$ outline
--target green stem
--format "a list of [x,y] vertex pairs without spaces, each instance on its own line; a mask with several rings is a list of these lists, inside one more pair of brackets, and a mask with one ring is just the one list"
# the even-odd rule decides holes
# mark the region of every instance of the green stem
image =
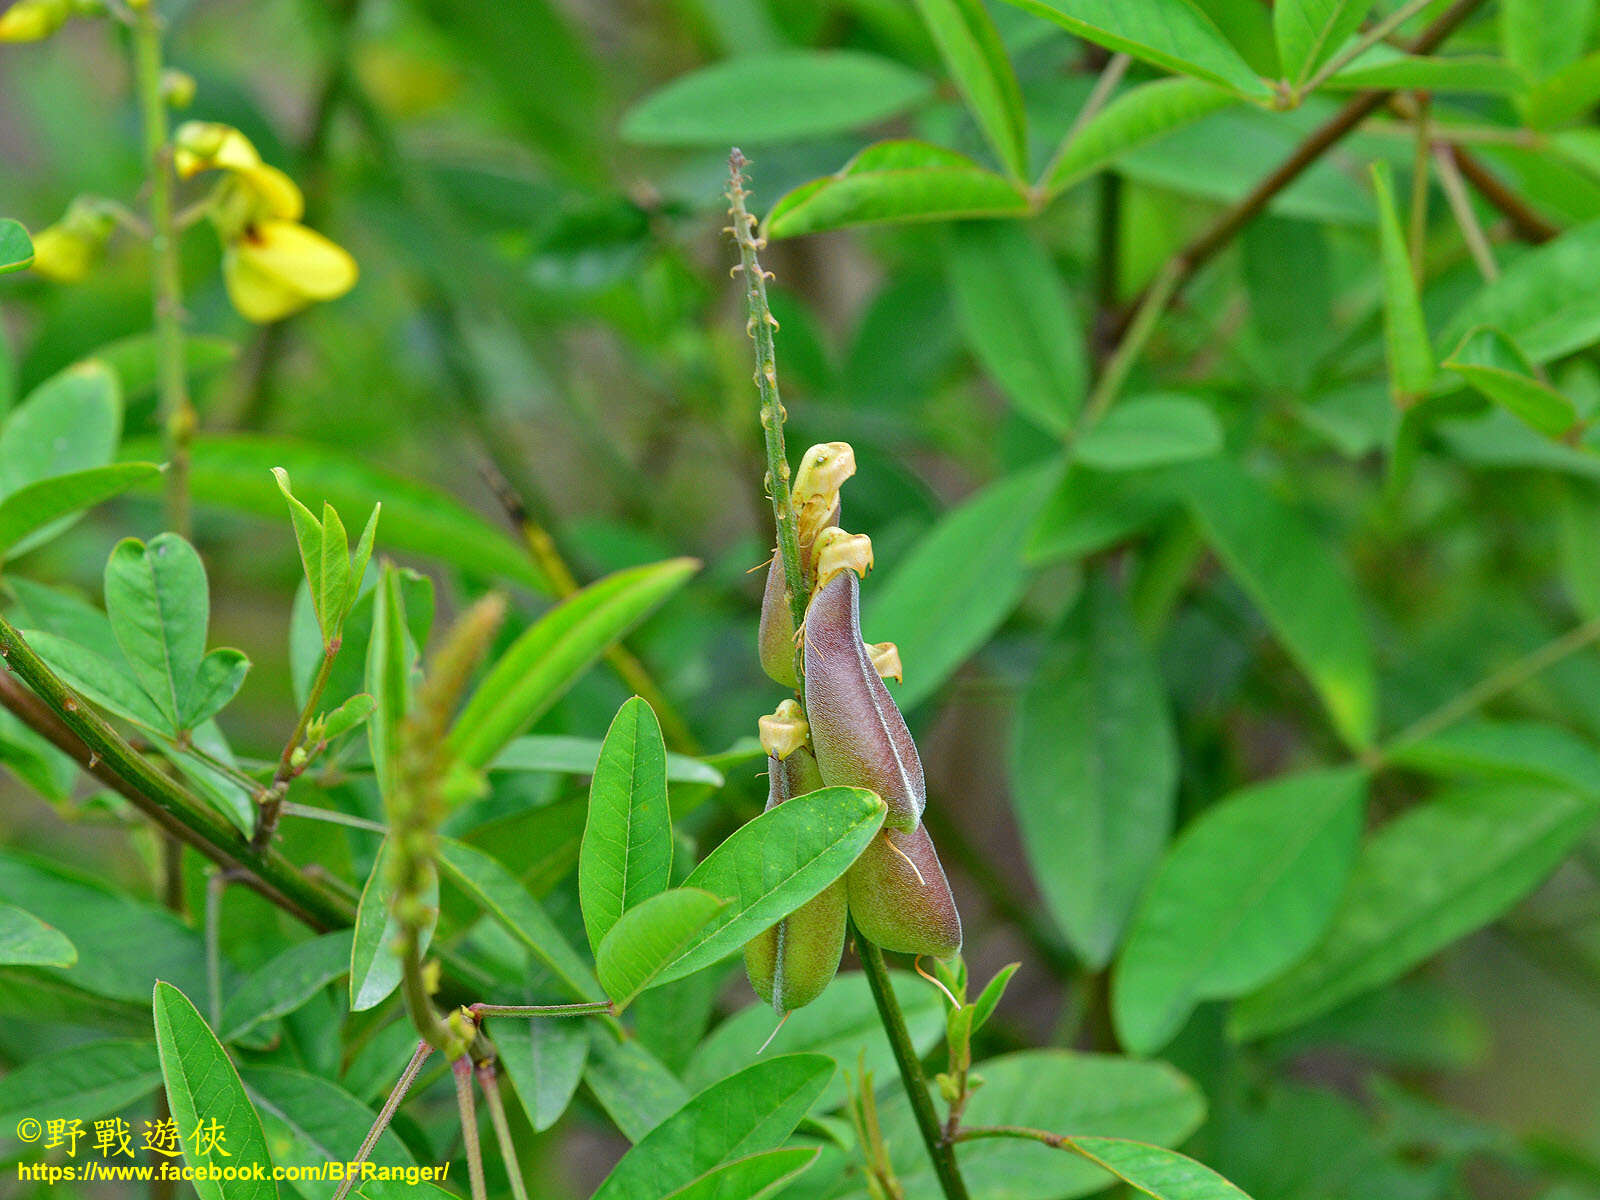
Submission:
[[254,851],[242,834],[214,810],[139,754],[115,729],[55,674],[4,617],[0,617],[0,653],[11,670],[0,673],[0,703],[75,759],[85,771],[114,789],[164,830],[197,849],[226,868],[236,868],[241,880],[315,929],[324,931],[349,925],[353,916],[348,904],[317,887],[281,854]]
[[924,1073],[892,985],[880,948],[863,938],[851,925],[860,959],[884,1029],[894,1054],[918,1127],[946,1200],[967,1200],[968,1192],[950,1141],[946,1139],[933,1104]]
[[1600,640],[1600,618],[1595,618],[1577,626],[1482,680],[1407,727],[1389,741],[1388,746],[1392,748],[1424,740],[1470,715],[1490,701],[1520,686],[1560,661]]
[[509,1180],[514,1200],[529,1200],[514,1143],[499,1088],[497,1074],[494,1063],[491,1059],[476,1067],[477,1080],[486,1100],[497,1142]]
[[227,883],[227,875],[223,870],[212,868],[207,879],[204,930],[208,992],[208,1014],[213,1029],[220,1032],[222,1017],[221,959],[220,950],[220,910],[222,897]]
[[453,1061],[452,1065],[464,1145],[468,1163],[470,1193],[472,1200],[486,1200],[487,1195],[482,1155],[473,1090],[473,1070],[469,1058],[462,1056]]
[[191,532],[189,485],[189,444],[196,426],[196,415],[189,398],[184,363],[182,289],[174,208],[174,181],[166,102],[163,92],[162,26],[151,0],[144,0],[135,7],[133,26],[135,85],[141,114],[149,189],[149,223],[152,259],[153,317],[157,359],[157,389],[167,459],[166,494],[169,527],[186,538]]
[[[428,1041],[421,1041],[387,1099],[353,1160],[357,1164],[365,1162],[372,1152],[385,1129],[389,1126],[399,1106],[411,1088],[425,1062],[434,1049]],[[331,1200],[344,1200],[357,1178],[353,1172],[344,1177]]]
[[[800,567],[797,517],[791,504],[790,475],[783,435],[784,410],[778,392],[773,334],[777,322],[770,315],[765,286],[766,276],[756,254],[765,242],[754,234],[755,218],[747,211],[743,172],[746,160],[737,148],[730,155],[730,231],[738,245],[747,291],[748,330],[757,348],[756,382],[761,396],[761,414],[767,461],[767,481],[777,534],[777,549],[795,629],[803,629],[807,600]],[[968,1194],[949,1145],[944,1141],[924,1077],[878,947],[855,933],[855,938],[885,1032],[894,1049],[903,1084],[946,1200],[967,1200]],[[804,696],[803,663],[797,650],[795,674]]]
[[786,415],[778,391],[773,332],[777,324],[771,315],[765,285],[768,277],[759,262],[758,251],[766,242],[755,235],[756,219],[747,211],[743,172],[747,161],[737,148],[730,155],[730,230],[739,248],[741,262],[735,269],[743,273],[747,291],[747,331],[755,343],[757,359],[755,381],[759,391],[767,468],[766,484],[773,511],[779,557],[795,630],[803,628],[807,603],[799,552],[798,521],[791,500],[790,481],[791,473],[785,449],[783,424]]
[[1120,392],[1183,277],[1180,265],[1175,260],[1165,265],[1144,294],[1126,332],[1109,358],[1086,403],[1076,431],[1080,433],[1090,428],[1105,414]]
[[303,743],[309,725],[316,715],[342,641],[336,637],[324,645],[324,656],[293,729],[282,751],[270,785],[263,794],[257,813],[256,825],[251,844],[258,851],[268,846],[276,829],[290,784],[299,771],[293,756]]
[[614,1014],[616,1010],[613,1002],[608,1000],[554,1005],[502,1005],[479,1003],[469,1006],[474,1015],[480,1017],[510,1016],[529,1017],[555,1017],[608,1014]]

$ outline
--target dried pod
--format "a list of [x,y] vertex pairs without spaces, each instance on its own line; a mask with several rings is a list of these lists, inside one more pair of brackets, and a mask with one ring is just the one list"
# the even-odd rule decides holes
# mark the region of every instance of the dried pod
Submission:
[[[748,977],[757,994],[781,1013],[805,1006],[820,995],[837,971],[844,944],[848,904],[846,881],[841,878],[782,920],[747,943],[744,953]],[[796,795],[801,795],[823,786],[813,755],[801,746],[782,759],[769,755],[769,809]]]
[[925,826],[919,826],[908,834],[886,829],[878,832],[846,874],[850,915],[862,936],[886,950],[943,959],[958,953],[963,942],[960,917],[934,845]]
[[919,756],[903,718],[862,641],[859,624],[859,580],[852,571],[843,570],[818,590],[807,612],[804,644],[805,700],[813,747],[823,782],[830,786],[854,786],[874,790],[888,805],[886,828],[908,832],[917,828],[925,803],[925,780]]
[[781,563],[775,553],[768,570],[758,630],[758,653],[763,670],[776,682],[791,689],[798,688],[795,666],[794,626]]

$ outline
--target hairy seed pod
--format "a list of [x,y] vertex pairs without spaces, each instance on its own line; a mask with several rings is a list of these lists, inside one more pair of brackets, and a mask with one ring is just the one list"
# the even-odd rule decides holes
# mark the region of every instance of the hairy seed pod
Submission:
[[[837,971],[844,944],[848,904],[846,881],[841,877],[790,915],[748,942],[744,951],[747,973],[755,993],[781,1013],[805,1006],[820,995]],[[769,755],[769,809],[796,795],[801,795],[823,786],[812,752],[802,746],[781,760]]]
[[887,950],[942,959],[957,954],[963,944],[960,917],[936,850],[925,826],[919,826],[908,834],[886,829],[878,832],[846,874],[850,914],[861,936]]
[[[813,544],[824,529],[837,524],[841,514],[839,494],[842,484],[856,472],[853,450],[847,442],[815,444],[804,453],[791,490],[791,507],[796,516],[802,581],[808,599],[817,582],[813,562]],[[758,636],[758,649],[762,668],[777,682],[789,688],[799,687],[795,672],[794,626],[782,562],[776,549],[767,571]]]
[[813,746],[823,781],[830,786],[854,786],[874,790],[888,805],[885,828],[908,832],[918,827],[925,802],[925,781],[919,755],[904,720],[863,643],[859,625],[859,580],[851,570],[841,571],[819,589],[807,612],[804,642],[805,699]]

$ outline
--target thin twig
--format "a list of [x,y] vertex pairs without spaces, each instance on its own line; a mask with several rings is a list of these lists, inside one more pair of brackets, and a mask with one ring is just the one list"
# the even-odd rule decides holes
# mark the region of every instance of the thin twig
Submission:
[[1491,245],[1478,220],[1457,163],[1457,154],[1451,146],[1435,145],[1433,150],[1436,174],[1467,247],[1484,279],[1491,282],[1499,277],[1499,268]]
[[481,1145],[479,1135],[473,1089],[473,1068],[469,1058],[462,1056],[451,1063],[454,1078],[464,1146],[468,1163],[470,1193],[473,1200],[486,1200],[487,1195]]
[[[358,1165],[366,1161],[372,1152],[383,1132],[387,1128],[433,1049],[427,1041],[421,1041],[390,1093],[357,1153],[353,1162]],[[346,1174],[331,1200],[344,1200],[354,1183],[356,1176],[354,1172]]]
[[1385,39],[1407,21],[1427,7],[1434,0],[1409,0],[1390,16],[1364,33],[1347,49],[1331,58],[1304,84],[1295,91],[1296,99],[1312,92],[1328,79],[1363,55],[1375,45]]
[[1490,701],[1524,684],[1560,661],[1600,640],[1600,618],[1595,618],[1577,626],[1482,680],[1416,721],[1389,740],[1388,745],[1391,749],[1424,740],[1470,715]]
[[478,1064],[476,1069],[477,1081],[484,1095],[504,1166],[508,1176],[514,1200],[529,1200],[499,1087],[497,1073],[493,1059]]
[[1058,163],[1085,126],[1102,110],[1119,85],[1131,62],[1131,57],[1125,53],[1118,53],[1111,56],[1101,70],[1092,89],[1044,170],[1037,178],[1042,182],[1048,182],[1054,174]]
[[1535,245],[1546,243],[1559,235],[1560,229],[1545,219],[1525,200],[1509,188],[1475,156],[1463,148],[1456,147],[1455,158],[1463,176],[1489,203],[1505,216],[1520,239]]

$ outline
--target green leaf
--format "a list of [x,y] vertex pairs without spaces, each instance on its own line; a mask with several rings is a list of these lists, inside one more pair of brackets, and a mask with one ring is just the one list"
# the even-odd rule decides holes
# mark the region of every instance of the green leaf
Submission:
[[[1003,1125],[1075,1130],[1077,1136],[1131,1138],[1163,1145],[1180,1144],[1203,1122],[1205,1101],[1193,1082],[1165,1063],[1059,1050],[1039,1050],[1005,1055],[973,1064],[985,1084],[973,1093],[963,1124],[969,1127]],[[960,1143],[956,1155],[966,1179],[1003,1181],[999,1187],[976,1192],[993,1200],[1060,1200],[1104,1189],[1107,1181],[1100,1169],[1039,1143],[988,1139]],[[908,1196],[937,1196],[937,1188],[903,1097],[896,1088],[892,1099],[880,1100],[883,1131]]]
[[142,482],[156,478],[162,469],[154,463],[123,463],[80,470],[27,484],[0,500],[0,556],[13,557],[39,544],[41,539],[35,536],[49,526],[123,493]]
[[765,812],[737,829],[688,875],[683,887],[703,889],[727,903],[689,942],[684,951],[656,978],[658,986],[683,977],[722,959],[823,890],[846,871],[882,825],[886,807],[879,797],[864,789],[832,787],[795,798]]
[[237,695],[251,666],[249,659],[240,651],[232,648],[216,648],[207,653],[201,661],[195,683],[194,700],[189,713],[190,725],[198,726],[211,719]]
[[1396,977],[1458,938],[1497,918],[1542,881],[1593,823],[1600,801],[1593,796],[1523,785],[1494,785],[1453,793],[1411,809],[1379,830],[1363,849],[1341,906],[1324,940],[1294,968],[1236,1005],[1232,1026],[1247,1039],[1294,1026]]
[[1064,559],[1084,557],[1119,541],[1160,519],[1175,503],[1174,487],[1161,473],[1139,474],[1100,472],[1075,463],[1066,470],[1041,507],[1025,544],[1024,561],[1035,567]]
[[441,842],[439,864],[451,882],[467,894],[565,984],[575,1001],[598,1000],[602,992],[587,962],[570,944],[522,883],[500,861],[463,843],[447,840]]
[[1138,895],[1166,844],[1173,822],[1178,772],[1177,745],[1157,664],[1133,624],[1121,594],[1104,572],[1096,572],[1043,652],[1022,700],[1016,723],[1011,792],[1028,859],[1047,908],[1076,951],[1096,970],[1109,962]]
[[691,1183],[666,1195],[663,1200],[758,1200],[775,1195],[810,1167],[822,1153],[821,1147],[797,1146],[766,1151],[724,1164]]
[[1392,396],[1403,409],[1426,395],[1435,375],[1435,364],[1405,238],[1394,205],[1390,170],[1385,162],[1372,165],[1371,174],[1378,205],[1382,280],[1383,284],[1385,344]]
[[204,567],[196,550],[179,535],[163,532],[147,544],[128,537],[115,546],[105,569],[105,603],[112,629],[136,680],[168,721],[167,731],[175,734],[189,729],[204,718],[196,716],[202,694],[198,681],[209,619],[209,591]]
[[1570,399],[1535,376],[1533,366],[1514,342],[1496,330],[1480,328],[1471,332],[1442,365],[1455,373],[1488,399],[1504,408],[1537,431],[1550,437],[1558,437],[1570,430],[1580,418]]
[[1117,160],[1124,152],[1156,141],[1167,134],[1239,102],[1237,94],[1196,79],[1170,77],[1139,84],[1114,98],[1079,129],[1069,142],[1062,147],[1041,184],[1048,193],[1055,194]]
[[1326,81],[1322,86],[1331,90],[1350,90],[1417,89],[1445,93],[1496,95],[1516,95],[1525,89],[1526,81],[1519,71],[1503,60],[1479,55],[1464,55],[1445,58],[1414,56],[1390,52],[1380,44]]
[[1358,768],[1346,768],[1291,776],[1237,791],[1200,815],[1176,842],[1151,881],[1133,921],[1113,979],[1113,1014],[1122,1043],[1138,1055],[1155,1053],[1180,1030],[1200,1001],[1235,997],[1262,985],[1306,954],[1327,929],[1346,887],[1357,853],[1363,819],[1365,776]]
[[[513,740],[486,766],[489,772],[541,772],[561,774],[594,775],[603,742],[601,740],[563,735],[527,735]],[[723,773],[709,762],[669,751],[666,756],[666,777],[668,782],[695,783],[720,789],[725,783]]]
[[90,1121],[122,1109],[155,1091],[161,1084],[161,1070],[155,1046],[147,1038],[138,1040],[107,1040],[72,1046],[70,1054],[46,1051],[8,1073],[0,1082],[0,1130],[9,1138],[21,1119],[32,1118],[44,1123],[54,1119]]
[[1459,309],[1448,323],[1440,344],[1454,347],[1473,329],[1482,326],[1493,327],[1512,340],[1535,363],[1547,362],[1600,340],[1600,292],[1592,286],[1600,271],[1600,220],[1579,226],[1513,260],[1495,281],[1488,283]]
[[1562,2],[1547,0],[1501,0],[1499,27],[1505,57],[1534,81],[1542,80],[1577,60],[1589,38],[1595,13],[1593,0],[1569,0]]
[[1070,1139],[1069,1148],[1102,1167],[1132,1187],[1158,1200],[1249,1200],[1247,1194],[1215,1171],[1174,1151],[1126,1139],[1075,1137]]
[[590,1036],[586,1021],[580,1018],[532,1018],[524,1022],[502,1019],[494,1021],[494,1040],[499,1060],[511,1080],[533,1131],[542,1132],[554,1125],[567,1110],[581,1080],[589,1052]]
[[668,808],[665,746],[658,721],[649,704],[635,696],[620,708],[608,731],[596,762],[590,790],[588,812],[579,858],[578,881],[582,914],[591,948],[598,958],[600,945],[625,912],[668,887],[673,852],[671,815]]
[[697,935],[727,902],[709,892],[687,887],[659,892],[624,910],[619,918],[605,934],[596,951],[598,980],[619,1010],[631,1003],[642,991],[651,986],[663,970],[689,948]]
[[1051,433],[1065,433],[1081,405],[1088,377],[1084,337],[1069,295],[1050,256],[1014,222],[959,225],[951,237],[949,267],[957,307],[969,346],[1019,411]]
[[626,1153],[594,1194],[593,1200],[655,1200],[730,1161],[782,1145],[828,1084],[835,1070],[833,1061],[818,1054],[790,1054],[763,1061],[711,1085],[654,1128]]
[[1103,471],[1136,470],[1210,457],[1221,451],[1224,431],[1210,408],[1199,401],[1182,395],[1151,394],[1123,400],[1075,440],[1073,451],[1076,462]]
[[[303,1071],[254,1065],[241,1074],[247,1093],[260,1115],[273,1164],[283,1167],[314,1168],[326,1163],[349,1160],[352,1146],[361,1146],[376,1116],[367,1106],[334,1083]],[[391,1127],[383,1132],[370,1153],[370,1161],[382,1166],[403,1167],[414,1165],[415,1159]],[[329,1200],[339,1185],[334,1181],[311,1178],[289,1182],[307,1200]]]
[[1301,515],[1229,461],[1218,461],[1183,468],[1182,481],[1187,500],[1214,551],[1263,613],[1294,660],[1304,670],[1325,703],[1340,734],[1354,748],[1370,746],[1376,726],[1376,690],[1371,649],[1359,599],[1349,580]]
[[[360,1012],[374,1007],[388,997],[399,984],[402,976],[402,964],[393,946],[401,929],[392,912],[393,890],[388,859],[393,852],[387,837],[380,848],[360,897],[350,950],[349,971],[350,1011]],[[426,889],[425,901],[436,918],[438,907],[438,883],[434,878]],[[421,950],[425,951],[432,932],[431,920],[421,935]]]
[[967,105],[1008,174],[1021,179],[1027,174],[1027,121],[1020,87],[999,33],[981,0],[917,0],[917,8]]
[[368,742],[381,796],[391,798],[397,785],[394,773],[397,769],[400,726],[409,712],[420,652],[408,623],[402,570],[386,562],[381,569],[374,591],[372,629],[367,648],[364,683],[375,704],[368,725]]
[[[158,385],[160,355],[157,338],[153,331],[126,336],[100,346],[95,350],[95,358],[112,369],[120,382],[124,401],[130,403],[153,396]],[[185,371],[191,385],[232,364],[238,358],[239,348],[235,343],[225,338],[195,332],[191,329],[184,332],[183,344]]]
[[584,1079],[595,1098],[626,1138],[635,1143],[686,1103],[689,1097],[678,1078],[635,1039],[620,1041],[611,1031],[591,1023],[591,1052],[584,1074]]
[[1281,0],[1273,6],[1274,33],[1285,78],[1297,92],[1327,60],[1331,58],[1358,29],[1372,5],[1372,0]]
[[333,711],[322,716],[320,720],[320,735],[323,740],[332,741],[364,724],[376,709],[376,699],[367,693],[357,693],[346,700]]
[[1523,106],[1528,122],[1538,128],[1549,128],[1583,117],[1600,99],[1600,53],[1592,53],[1543,80],[1527,92]]
[[22,270],[31,265],[34,257],[33,245],[25,227],[13,218],[0,219],[0,274]]
[[1600,795],[1600,754],[1588,743],[1562,727],[1529,721],[1494,721],[1479,719],[1463,722],[1418,741],[1409,741],[1387,748],[1385,757],[1390,763],[1444,777],[1544,783]]
[[[261,1121],[249,1100],[233,1063],[188,998],[170,983],[156,983],[153,1001],[156,1040],[172,1118],[176,1124],[187,1164],[198,1170],[215,1165],[251,1168],[260,1163],[267,1169],[267,1179],[236,1178],[219,1180],[197,1176],[192,1183],[201,1200],[273,1200],[278,1195]],[[202,1120],[208,1129],[213,1120],[223,1131],[227,1162],[216,1162],[196,1136]]]
[[347,540],[344,528],[332,506],[325,502],[323,520],[319,519],[292,494],[288,473],[281,468],[273,468],[273,475],[288,506],[297,544],[309,586],[313,605],[326,644],[337,636],[347,605],[351,573]]
[[113,661],[78,643],[45,631],[22,630],[26,641],[68,685],[95,704],[113,714],[152,731],[165,732],[171,727],[167,717],[131,676],[123,660]]
[[[1011,612],[1026,589],[1030,571],[1022,553],[1033,523],[1058,476],[1058,466],[1049,462],[994,482],[943,515],[901,560],[864,588],[862,626],[870,638],[892,635],[910,669],[897,699],[902,708],[911,708],[936,692],[947,677],[990,637]],[[929,604],[929,596],[939,596],[939,603]]]
[[1021,963],[1013,962],[1002,968],[990,981],[972,1004],[973,1011],[971,1030],[974,1034],[985,1025],[999,1004],[1012,977],[1020,967]]
[[[385,548],[447,562],[478,576],[507,580],[547,594],[550,585],[518,543],[437,487],[387,471],[339,449],[280,437],[201,434],[191,442],[191,489],[197,501],[281,522],[284,502],[270,471],[283,467],[295,481],[299,496],[308,504],[319,500],[346,512],[361,512],[380,501],[385,515]],[[124,448],[126,458],[157,458],[160,451],[152,444],[134,443]]]
[[1248,97],[1268,101],[1272,93],[1266,82],[1259,78],[1206,15],[1186,0],[1009,0],[1017,6],[1064,27],[1074,35],[1168,69],[1208,80]]
[[77,961],[78,953],[71,941],[57,929],[25,910],[11,905],[0,904],[0,965],[71,967]]
[[544,615],[521,635],[493,665],[460,714],[450,734],[451,749],[470,767],[481,768],[494,759],[516,736],[555,702],[590,665],[684,584],[700,565],[696,559],[678,558],[616,572],[580,590]]
[[915,140],[895,140],[869,145],[834,174],[808,182],[780,197],[763,223],[766,236],[777,239],[836,229],[889,222],[914,222],[960,218],[1022,216],[1029,211],[1029,198],[1013,183],[956,152]]
[[733,144],[768,144],[807,140],[878,123],[920,104],[933,92],[929,79],[890,60],[860,51],[785,50],[740,55],[684,75],[642,99],[624,116],[620,128],[624,141],[649,145],[728,147]]
[[[8,849],[0,851],[0,901],[41,915],[73,944],[79,956],[71,968],[36,967],[29,973],[67,983],[84,992],[134,1004],[142,1012],[153,978],[166,978],[198,990],[206,985],[204,944],[198,933],[165,909],[109,889],[100,878],[86,876],[58,864]],[[232,975],[224,963],[224,984],[231,987]]]
[[[116,377],[103,363],[90,360],[65,369],[36,386],[0,426],[0,494],[8,494],[43,479],[105,465],[112,460],[121,433],[123,405]],[[141,456],[153,460],[160,455]]]
[[292,946],[268,960],[249,975],[228,996],[220,1021],[223,1042],[234,1042],[261,1024],[297,1010],[323,989],[346,974],[351,969],[353,936],[351,930],[338,930]]
[[[824,1055],[853,1069],[859,1061],[879,1078],[895,1072],[895,1060],[865,976],[858,972],[839,974],[815,1003],[790,1013],[772,1040],[772,1049],[788,1053],[806,1052]],[[696,1047],[684,1073],[684,1081],[692,1088],[703,1088],[754,1063],[778,1020],[770,1005],[755,1001],[723,1021]],[[926,1055],[941,1039],[945,1026],[943,1002],[936,988],[911,972],[891,971],[890,981],[904,1016],[912,1042],[919,1055]],[[829,1111],[845,1103],[847,1086],[842,1074],[834,1079],[816,1105],[817,1111]]]

